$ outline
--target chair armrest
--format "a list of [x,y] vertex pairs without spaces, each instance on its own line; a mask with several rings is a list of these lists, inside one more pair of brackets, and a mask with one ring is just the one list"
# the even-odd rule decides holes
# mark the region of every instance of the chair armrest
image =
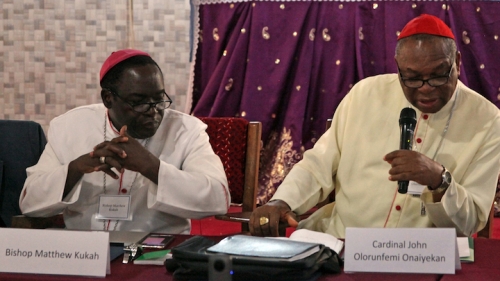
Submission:
[[219,220],[229,221],[233,222],[248,223],[252,212],[236,212],[232,213],[227,213],[223,215],[215,215],[215,218]]
[[252,212],[236,212],[232,213],[227,213],[224,215],[218,215],[214,216],[216,218],[215,219],[232,222],[238,222],[242,224],[242,232],[249,232],[249,228],[248,224],[250,216]]
[[[249,230],[248,223],[252,212],[236,212],[232,213],[228,213],[224,215],[215,215],[214,217],[219,220],[242,223],[243,232],[248,232]],[[289,225],[286,223],[280,223],[279,228],[279,236],[281,237],[285,237],[286,235],[286,229]]]
[[62,214],[60,214],[50,217],[28,217],[24,215],[18,215],[12,217],[12,221],[11,228],[24,228],[35,229],[58,228],[65,228],[64,220]]

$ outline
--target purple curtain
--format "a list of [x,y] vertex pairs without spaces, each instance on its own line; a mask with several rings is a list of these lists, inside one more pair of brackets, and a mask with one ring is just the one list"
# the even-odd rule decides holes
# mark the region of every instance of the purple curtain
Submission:
[[500,4],[493,1],[387,1],[368,2],[319,1],[275,2],[258,1],[199,5],[199,37],[195,61],[192,114],[196,116],[239,116],[251,121],[260,121],[263,125],[263,149],[261,159],[259,203],[267,202],[293,165],[301,159],[304,150],[311,148],[325,130],[326,120],[332,117],[338,104],[356,82],[368,76],[398,71],[394,61],[394,51],[398,33],[409,20],[423,13],[433,14],[444,20],[453,29],[462,58],[461,80],[497,105],[500,92]]

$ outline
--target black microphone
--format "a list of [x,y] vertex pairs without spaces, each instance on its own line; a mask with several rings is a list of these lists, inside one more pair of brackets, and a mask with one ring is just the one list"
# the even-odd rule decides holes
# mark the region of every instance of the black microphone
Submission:
[[[408,107],[401,110],[399,122],[401,132],[400,145],[400,149],[411,150],[412,148],[414,131],[416,124],[416,113],[414,109]],[[408,189],[409,181],[398,181],[398,192],[402,194],[406,194]]]

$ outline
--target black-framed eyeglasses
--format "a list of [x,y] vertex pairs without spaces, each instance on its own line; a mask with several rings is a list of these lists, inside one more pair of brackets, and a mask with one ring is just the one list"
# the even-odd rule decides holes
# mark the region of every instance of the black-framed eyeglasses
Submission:
[[164,110],[170,107],[172,100],[164,90],[163,95],[168,99],[156,102],[136,103],[131,103],[123,98],[115,92],[110,89],[104,88],[103,89],[108,91],[114,95],[130,106],[134,111],[139,113],[143,113],[147,112],[153,107],[157,110]]
[[453,69],[454,63],[450,66],[448,73],[442,76],[433,77],[428,79],[426,79],[404,78],[401,73],[401,71],[398,64],[398,69],[399,75],[405,86],[411,88],[420,88],[426,83],[432,87],[438,87],[443,85],[447,83],[451,75]]

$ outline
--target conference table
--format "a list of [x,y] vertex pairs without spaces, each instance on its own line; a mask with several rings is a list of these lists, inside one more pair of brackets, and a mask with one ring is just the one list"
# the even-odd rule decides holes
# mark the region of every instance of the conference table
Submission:
[[[441,274],[413,274],[379,273],[346,273],[342,272],[338,274],[323,274],[317,279],[318,281],[339,280],[353,281],[360,280],[367,280],[371,281],[384,280],[403,280],[407,281],[416,280],[443,280],[447,281],[460,280],[500,280],[500,240],[479,238],[474,239],[475,249],[475,261],[472,263],[462,263],[462,269],[456,271],[456,274],[443,275]],[[172,274],[167,272],[164,266],[152,265],[123,264],[121,256],[111,262],[111,274],[103,278],[96,278],[75,276],[42,275],[30,274],[8,273],[0,273],[0,280],[7,280],[11,281],[24,280],[61,280],[78,281],[101,280],[115,280],[119,281],[136,280],[174,280]],[[193,236],[185,235],[175,235],[175,239],[171,245],[173,247]],[[224,237],[216,236],[210,237],[215,241],[219,241]]]

